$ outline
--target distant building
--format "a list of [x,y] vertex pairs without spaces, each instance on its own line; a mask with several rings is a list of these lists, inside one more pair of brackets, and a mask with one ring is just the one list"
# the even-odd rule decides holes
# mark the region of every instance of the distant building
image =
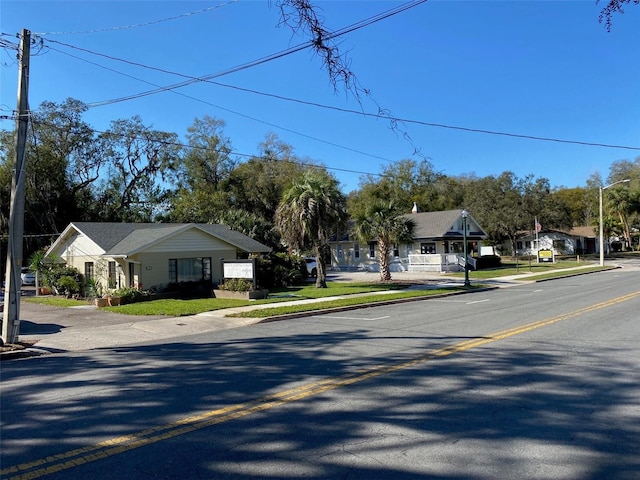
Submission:
[[[452,210],[436,212],[420,212],[414,203],[413,213],[404,216],[415,221],[414,237],[412,241],[404,244],[394,245],[391,253],[390,264],[392,271],[439,271],[462,270],[460,263],[464,249],[463,242],[463,221],[460,210]],[[354,270],[377,271],[379,267],[377,242],[373,240],[369,242],[363,243],[347,234],[330,242],[331,252],[331,267],[335,270]],[[488,236],[470,213],[467,218],[467,249],[470,257],[479,252],[479,243]]]
[[[598,253],[598,237],[595,231],[595,227],[589,226],[583,226],[581,227],[574,227],[570,230],[550,229],[545,229],[537,233],[531,231],[527,232],[521,232],[516,239],[516,252],[518,256],[536,255],[538,250],[549,249],[553,251],[555,255],[581,255]],[[504,248],[510,251],[511,245],[505,245]]]

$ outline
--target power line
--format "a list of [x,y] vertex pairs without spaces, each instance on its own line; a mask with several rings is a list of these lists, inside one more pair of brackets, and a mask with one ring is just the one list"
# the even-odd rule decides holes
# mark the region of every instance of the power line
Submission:
[[[134,95],[86,105],[90,108],[139,98],[149,95],[166,91],[175,91],[175,89],[195,83],[206,81],[219,76],[225,75],[268,62],[310,47],[317,47],[317,42],[321,41],[325,44],[344,34],[349,33],[403,12],[422,4],[428,0],[414,0],[377,14],[338,30],[329,32],[324,30],[321,34],[316,33],[314,38],[310,41],[291,48],[218,73],[199,78],[181,75],[190,79],[179,84],[162,87],[149,91]],[[323,140],[315,139],[323,143],[324,143],[386,161],[390,160],[331,143]],[[135,63],[90,51],[85,49],[79,49],[94,54],[104,56],[113,60],[123,61],[130,64]],[[411,143],[414,149],[414,155],[420,150],[414,145],[407,132],[403,132],[403,137]],[[274,127],[306,137],[314,139],[314,137],[281,127]],[[391,120],[391,129],[398,130],[398,121]],[[140,64],[136,65],[161,71],[163,70]],[[51,40],[47,40],[73,48],[79,48]],[[163,71],[167,73],[178,74],[174,72]],[[269,123],[254,119],[262,123]]]
[[98,33],[122,30],[144,27],[161,23],[186,17],[193,16],[221,8],[237,2],[239,0],[231,0],[224,3],[214,6],[195,11],[185,13],[162,19],[151,21],[144,23],[119,26],[97,29],[81,31],[55,32],[36,32],[33,34],[42,36],[47,35],[68,35],[87,34]]
[[[169,91],[183,96],[268,125],[328,144],[387,161],[389,160],[335,144],[245,115],[188,95],[175,91],[177,89],[194,83],[201,82],[272,98],[340,112],[404,123],[483,134],[532,140],[589,146],[640,151],[640,147],[574,140],[484,129],[423,121],[398,117],[381,112],[373,113],[322,104],[222,83],[214,81],[211,79],[246,68],[252,65],[262,63],[273,57],[278,58],[288,54],[289,49],[229,70],[201,77],[195,77],[95,52],[79,47],[52,40],[47,40],[58,44],[117,61],[140,67],[189,79],[187,81],[162,87],[152,83],[53,48],[53,50],[145,83],[159,87],[155,89],[121,98],[86,104],[89,109],[139,98],[161,92]],[[297,51],[302,46],[292,47]]]
[[[99,135],[108,135],[124,137],[134,140],[135,139],[149,141],[158,144],[169,146],[174,146],[191,149],[217,153],[223,153],[240,157],[253,158],[264,160],[269,160],[269,157],[259,155],[243,153],[231,150],[227,151],[222,149],[218,149],[175,142],[151,138],[147,136],[133,136],[126,134],[122,134],[97,130],[92,131]],[[331,167],[308,162],[299,159],[293,160],[279,159],[276,161],[295,164],[313,168],[323,168],[327,170],[363,175],[384,176],[384,174],[360,171],[335,167]],[[31,128],[33,129],[37,124],[45,125],[51,128],[60,129],[66,128],[31,117]]]
[[458,130],[470,132],[521,138],[533,140],[575,144],[587,146],[592,146],[621,149],[640,150],[640,147],[609,144],[545,137],[530,135],[466,127],[422,121],[397,117],[382,113],[373,113],[338,107],[283,96],[217,82],[209,81],[208,83],[223,87],[278,99],[307,105],[346,113],[355,114],[362,116],[387,119],[393,121],[397,121],[409,124],[414,124],[432,127]]
[[[348,151],[387,162],[392,162],[392,160],[384,157],[341,145],[316,137],[306,134],[263,120],[220,106],[199,98],[191,96],[175,90],[170,90],[171,93],[202,103],[256,122],[276,128],[303,137]],[[51,49],[53,50],[99,67],[150,85],[156,85],[151,82],[133,76],[101,65],[65,52],[55,49]]]
[[[225,70],[200,77],[195,77],[164,71],[166,73],[170,73],[188,78],[186,81],[152,90],[114,99],[88,104],[89,108],[112,104],[135,99],[190,85],[194,83],[204,82],[211,79],[237,72],[272,61],[315,46],[315,40],[311,40],[287,49]],[[415,0],[370,17],[329,33],[322,40],[326,42],[383,20],[408,10],[426,2],[428,0]],[[159,71],[163,70],[91,51],[48,39],[48,41],[85,51],[89,53],[106,57],[115,60]]]

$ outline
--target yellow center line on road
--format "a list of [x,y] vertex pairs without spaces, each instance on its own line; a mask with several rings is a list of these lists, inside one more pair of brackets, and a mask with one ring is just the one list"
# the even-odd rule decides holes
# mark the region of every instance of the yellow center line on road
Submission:
[[134,449],[196,431],[207,427],[243,417],[296,401],[301,400],[332,390],[386,374],[405,369],[439,358],[448,356],[547,326],[620,303],[627,301],[640,295],[639,291],[554,317],[534,322],[433,350],[398,364],[375,366],[338,377],[321,380],[258,398],[249,402],[234,405],[187,417],[171,423],[143,430],[133,434],[114,438],[91,445],[0,470],[0,476],[9,480],[24,480],[40,478],[54,473],[130,451]]

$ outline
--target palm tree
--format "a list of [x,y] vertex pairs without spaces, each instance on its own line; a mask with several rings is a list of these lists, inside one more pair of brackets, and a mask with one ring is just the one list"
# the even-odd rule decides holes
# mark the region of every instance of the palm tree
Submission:
[[285,191],[276,211],[276,227],[279,231],[285,244],[291,249],[299,251],[310,249],[316,258],[317,267],[316,288],[326,288],[326,276],[322,254],[327,247],[332,233],[346,224],[347,215],[346,210],[346,198],[339,189],[338,181],[324,170],[313,169],[307,171],[299,180],[294,182],[290,188]]
[[626,188],[615,188],[608,191],[609,195],[608,196],[609,201],[607,203],[612,214],[617,215],[622,229],[625,240],[624,250],[627,250],[631,245],[631,230],[629,220],[629,216],[633,215],[634,208],[635,206],[630,193],[630,189]]
[[359,240],[366,241],[377,240],[379,254],[378,258],[381,281],[391,281],[391,274],[389,264],[389,256],[391,248],[394,243],[412,241],[415,223],[412,219],[402,216],[401,210],[392,202],[378,200],[370,204],[363,213],[355,218],[354,233]]

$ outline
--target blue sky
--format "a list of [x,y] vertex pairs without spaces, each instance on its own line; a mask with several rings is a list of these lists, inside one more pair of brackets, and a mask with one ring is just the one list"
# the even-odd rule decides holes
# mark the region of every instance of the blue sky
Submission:
[[[336,108],[320,108],[205,83],[90,109],[84,117],[96,130],[106,130],[112,120],[139,115],[145,124],[183,136],[195,118],[209,115],[226,121],[224,132],[236,152],[251,156],[270,131],[292,146],[298,156],[312,159],[331,168],[347,192],[357,188],[361,173],[379,173],[384,166],[401,159],[414,158],[416,148],[446,175],[498,175],[506,170],[548,178],[553,186],[585,186],[589,176],[597,172],[606,177],[612,161],[640,157],[640,6],[628,5],[624,15],[616,15],[610,34],[597,19],[602,6],[590,1],[429,1],[408,11],[340,37],[340,47],[348,54],[353,72],[375,101],[363,97],[361,105],[343,91],[334,92],[320,61],[309,49],[214,79],[218,82]],[[59,1],[1,0],[0,27],[3,34],[15,34],[26,28],[44,40],[45,49],[32,49],[29,104],[35,109],[44,100],[61,102],[69,96],[90,104],[134,94],[183,81],[184,77],[154,71],[67,47],[55,41],[136,63],[196,77],[218,73],[300,44],[306,40],[280,24],[279,12],[272,1]],[[336,30],[403,4],[389,1],[317,1],[328,28]],[[5,49],[2,53],[0,109],[5,116],[15,109],[17,84],[15,52]],[[542,141],[429,126],[424,123],[635,148],[627,149]],[[376,113],[380,107],[407,121],[402,127],[411,140],[390,128],[389,120],[335,110],[344,109]],[[5,119],[0,126],[8,130],[14,125]]]

